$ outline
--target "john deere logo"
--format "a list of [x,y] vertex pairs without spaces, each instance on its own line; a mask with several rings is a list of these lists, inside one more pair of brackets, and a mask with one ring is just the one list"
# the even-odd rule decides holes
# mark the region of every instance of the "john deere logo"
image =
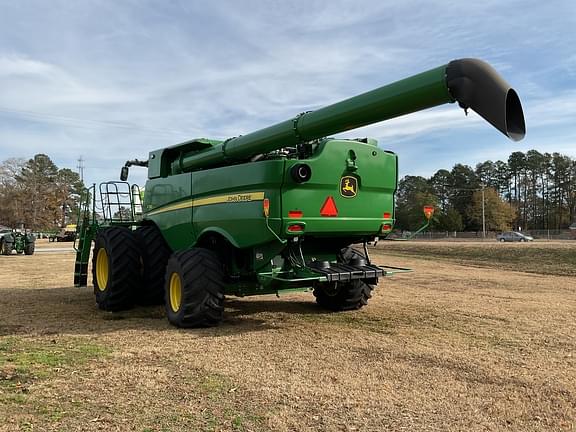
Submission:
[[340,192],[342,196],[348,198],[354,198],[357,194],[357,178],[350,176],[346,176],[341,178],[340,185]]

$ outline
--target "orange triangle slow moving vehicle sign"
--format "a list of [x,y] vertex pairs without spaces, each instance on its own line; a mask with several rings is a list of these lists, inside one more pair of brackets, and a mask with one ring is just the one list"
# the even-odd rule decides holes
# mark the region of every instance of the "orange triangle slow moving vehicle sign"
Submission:
[[326,217],[336,217],[338,214],[338,210],[334,199],[332,196],[328,196],[325,201],[321,208],[320,213],[321,216]]

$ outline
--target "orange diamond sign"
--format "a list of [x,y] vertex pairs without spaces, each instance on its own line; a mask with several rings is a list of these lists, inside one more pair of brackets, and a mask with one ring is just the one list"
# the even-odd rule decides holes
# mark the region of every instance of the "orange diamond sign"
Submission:
[[434,213],[434,207],[432,206],[424,206],[423,209],[425,216],[428,220],[430,220]]

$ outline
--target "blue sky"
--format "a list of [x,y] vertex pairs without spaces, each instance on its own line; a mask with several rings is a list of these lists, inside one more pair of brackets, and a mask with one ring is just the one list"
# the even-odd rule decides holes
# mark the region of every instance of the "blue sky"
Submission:
[[[59,166],[75,169],[80,154],[85,160],[85,180],[92,183],[117,178],[120,166],[129,158],[147,158],[148,151],[196,137],[225,138],[246,133],[289,118],[302,111],[313,109],[443,64],[455,58],[478,57],[491,63],[519,93],[526,114],[527,137],[518,144],[508,140],[476,115],[465,116],[455,105],[447,105],[363,128],[343,136],[370,136],[378,139],[381,147],[398,152],[401,175],[428,175],[462,161],[472,166],[485,160],[505,159],[513,151],[558,152],[576,157],[576,3],[572,1],[338,1],[273,1],[97,0],[57,1],[0,0],[0,161],[12,157],[30,157],[39,152],[48,154]],[[134,167],[131,179],[142,182],[146,174]]]

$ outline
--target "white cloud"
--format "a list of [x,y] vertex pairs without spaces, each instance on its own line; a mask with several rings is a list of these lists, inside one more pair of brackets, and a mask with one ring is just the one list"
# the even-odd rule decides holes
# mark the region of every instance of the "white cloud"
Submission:
[[60,74],[58,68],[53,65],[45,63],[40,61],[24,58],[17,56],[6,56],[4,57],[0,57],[0,79],[4,79],[8,77],[34,76],[45,77],[49,77]]

